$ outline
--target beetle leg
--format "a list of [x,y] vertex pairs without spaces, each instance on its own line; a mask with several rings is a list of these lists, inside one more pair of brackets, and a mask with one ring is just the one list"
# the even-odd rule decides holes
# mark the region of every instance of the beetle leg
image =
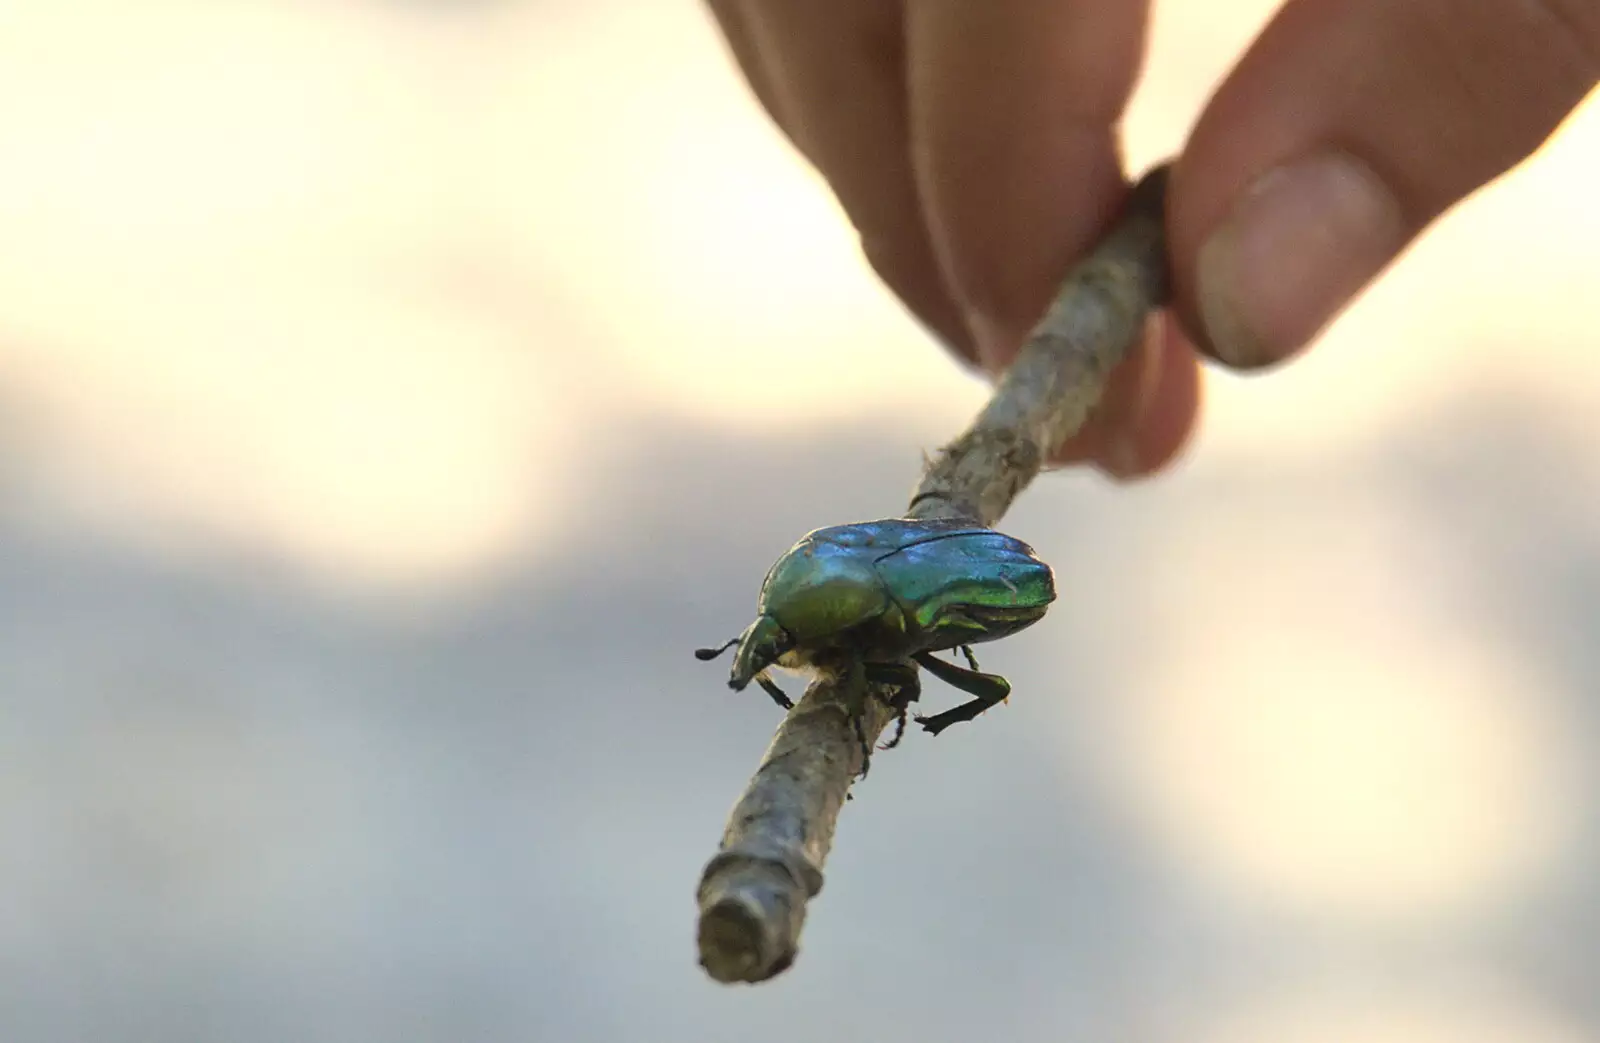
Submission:
[[971,646],[966,644],[959,646],[959,650],[963,655],[972,670],[976,672],[980,670],[979,665]]
[[862,766],[857,778],[864,781],[870,770],[870,761],[873,748],[865,733],[863,719],[866,701],[870,693],[869,670],[861,660],[852,660],[849,665],[846,678],[850,722],[860,745],[862,756]]
[[906,725],[909,704],[920,697],[920,679],[915,669],[906,664],[894,664],[867,664],[865,668],[868,680],[875,683],[896,686],[897,692],[889,704],[897,710],[897,728],[894,736],[888,743],[879,745],[880,751],[895,748],[902,739]]
[[974,696],[972,700],[945,712],[928,717],[919,716],[914,719],[928,731],[935,735],[954,724],[972,720],[990,708],[1005,700],[1010,695],[1010,684],[1004,677],[966,669],[938,659],[925,651],[914,656],[915,661],[945,682]]
[[758,674],[755,679],[762,688],[778,705],[786,710],[793,709],[794,703],[780,687],[766,674]]
[[903,737],[908,716],[908,707],[901,703],[897,707],[896,730],[894,736],[890,741],[879,745],[878,750],[883,751],[893,749],[899,744]]

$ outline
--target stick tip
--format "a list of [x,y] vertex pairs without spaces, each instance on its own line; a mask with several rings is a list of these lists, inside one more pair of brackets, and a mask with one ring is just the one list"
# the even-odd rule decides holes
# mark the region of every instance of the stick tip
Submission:
[[712,979],[725,984],[759,982],[779,974],[794,961],[793,948],[784,948],[771,921],[759,904],[748,895],[726,894],[704,909],[699,920],[698,943],[701,965]]

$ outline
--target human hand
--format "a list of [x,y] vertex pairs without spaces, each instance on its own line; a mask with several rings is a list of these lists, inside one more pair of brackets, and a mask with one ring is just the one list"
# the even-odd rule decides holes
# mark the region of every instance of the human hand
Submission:
[[[1295,0],[1284,5],[1211,99],[1174,166],[1167,213],[1175,295],[1173,307],[1114,376],[1095,418],[1056,455],[1059,462],[1088,462],[1120,480],[1152,474],[1174,459],[1194,426],[1199,407],[1199,351],[1237,369],[1258,369],[1294,356],[1443,211],[1533,153],[1600,80],[1600,2],[1591,0]],[[1116,131],[1141,65],[1149,4],[1127,0],[708,0],[751,87],[782,130],[825,176],[859,233],[865,255],[884,282],[957,354],[993,373],[1003,370],[1047,305],[1059,281],[1113,217],[1126,191]]]

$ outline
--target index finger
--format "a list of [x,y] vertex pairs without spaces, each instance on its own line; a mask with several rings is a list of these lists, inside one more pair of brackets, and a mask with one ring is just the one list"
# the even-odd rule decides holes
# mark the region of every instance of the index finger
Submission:
[[1140,70],[1148,12],[1146,0],[919,0],[906,6],[911,145],[919,192],[941,266],[978,340],[980,353],[991,370],[1003,367],[1042,314],[1061,279],[1114,214],[1126,191],[1116,129]]

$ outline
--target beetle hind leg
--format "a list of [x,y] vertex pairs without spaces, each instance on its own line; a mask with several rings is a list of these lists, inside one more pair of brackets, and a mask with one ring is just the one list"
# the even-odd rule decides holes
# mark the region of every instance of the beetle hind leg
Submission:
[[1004,701],[1010,694],[1010,684],[1004,677],[966,669],[938,659],[929,653],[920,653],[913,657],[916,662],[947,683],[975,697],[971,701],[933,716],[914,718],[930,733],[936,735],[954,724],[973,720],[987,710]]

